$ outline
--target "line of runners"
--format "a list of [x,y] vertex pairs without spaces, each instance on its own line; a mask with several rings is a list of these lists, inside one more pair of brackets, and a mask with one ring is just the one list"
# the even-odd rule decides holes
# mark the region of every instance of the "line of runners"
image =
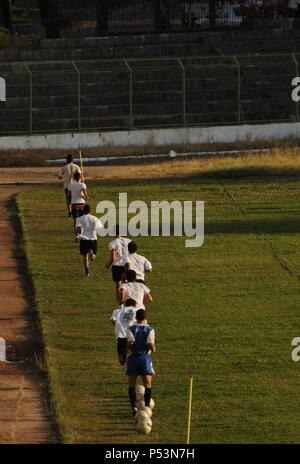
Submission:
[[[136,402],[136,378],[141,375],[145,389],[144,398],[145,406],[149,407],[152,394],[152,377],[154,373],[151,354],[155,352],[155,331],[148,323],[145,305],[152,302],[151,290],[144,283],[146,273],[152,272],[152,263],[143,256],[137,253],[138,246],[128,238],[119,235],[119,225],[115,224],[115,238],[109,244],[110,258],[106,265],[106,269],[111,269],[112,279],[115,284],[115,291],[119,306],[113,312],[110,318],[114,326],[117,343],[117,350],[119,361],[122,366],[127,364],[128,392],[133,414],[137,413]],[[89,199],[86,183],[81,182],[81,170],[73,161],[73,155],[67,155],[65,164],[58,175],[59,179],[64,181],[64,187],[68,217],[73,217],[76,239],[79,243],[79,249],[82,257],[85,274],[88,279],[91,275],[90,263],[96,261],[97,249],[97,239],[103,228],[101,221],[91,214],[91,206],[85,202]]]

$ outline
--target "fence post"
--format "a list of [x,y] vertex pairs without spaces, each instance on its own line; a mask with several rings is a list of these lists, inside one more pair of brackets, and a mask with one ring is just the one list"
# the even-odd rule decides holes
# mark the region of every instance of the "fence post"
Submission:
[[182,123],[185,128],[186,125],[186,69],[180,58],[177,58],[177,59],[182,71]]
[[77,76],[77,102],[78,120],[78,130],[81,130],[81,75],[80,70],[74,61],[72,61],[73,68],[75,69]]
[[[294,53],[290,56],[292,56],[293,61],[295,65],[296,78],[297,77],[299,77],[299,66],[298,62]],[[295,103],[296,117],[296,121],[299,121],[299,103],[297,100]]]
[[133,127],[133,71],[131,67],[126,59],[124,59],[124,62],[129,72],[129,126],[131,130]]
[[241,124],[241,79],[240,64],[236,56],[233,56],[233,59],[237,67],[237,96],[238,114],[238,124]]
[[33,131],[33,78],[32,73],[29,68],[27,64],[24,62],[23,61],[23,65],[29,77],[29,98],[30,102],[29,109],[29,131],[31,135]]

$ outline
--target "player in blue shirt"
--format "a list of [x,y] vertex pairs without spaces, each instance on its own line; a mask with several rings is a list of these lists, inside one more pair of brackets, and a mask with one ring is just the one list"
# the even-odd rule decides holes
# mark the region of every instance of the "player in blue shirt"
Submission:
[[127,371],[129,387],[129,396],[134,416],[137,410],[135,406],[136,398],[136,394],[135,389],[137,376],[141,375],[145,389],[144,399],[145,403],[145,406],[149,406],[152,392],[152,377],[154,373],[151,354],[155,352],[155,333],[153,328],[148,325],[146,311],[143,309],[139,309],[136,313],[136,320],[137,322],[129,327],[127,333],[128,348],[131,352],[127,360]]

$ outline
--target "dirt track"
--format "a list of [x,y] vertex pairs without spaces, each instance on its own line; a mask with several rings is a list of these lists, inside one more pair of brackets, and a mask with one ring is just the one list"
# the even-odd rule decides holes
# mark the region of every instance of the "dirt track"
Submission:
[[24,258],[18,256],[15,249],[17,238],[16,231],[11,222],[7,208],[7,201],[14,195],[20,191],[21,187],[0,187],[0,206],[2,213],[0,221],[0,232],[1,236],[0,247],[0,336],[6,340],[7,346],[8,362],[0,362],[0,443],[10,444],[23,443],[51,443],[56,442],[56,435],[48,413],[43,378],[39,372],[33,360],[36,342],[32,324],[31,310],[24,287],[23,271],[25,267]]

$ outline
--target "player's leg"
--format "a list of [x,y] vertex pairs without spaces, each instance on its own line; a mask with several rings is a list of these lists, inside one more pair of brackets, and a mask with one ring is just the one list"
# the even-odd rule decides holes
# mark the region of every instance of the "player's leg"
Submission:
[[117,300],[118,302],[119,300],[119,292],[121,285],[124,273],[125,273],[125,268],[122,266],[117,266],[113,265],[111,269],[112,271],[112,278],[115,283],[115,289]]
[[94,240],[90,241],[89,255],[91,262],[94,262],[96,260],[97,250],[97,240]]
[[144,398],[145,404],[145,406],[149,406],[152,394],[152,377],[154,373],[154,371],[152,363],[152,359],[150,355],[145,355],[142,361],[141,371],[142,373],[143,384],[145,388]]
[[117,349],[119,361],[121,366],[124,366],[126,362],[127,354],[127,338],[121,338],[119,337],[117,341]]
[[89,245],[87,240],[80,240],[80,253],[82,257],[83,264],[86,276],[89,277],[90,275],[90,271],[88,255],[89,251]]
[[71,217],[72,213],[71,212],[71,193],[68,189],[67,187],[65,190],[65,192],[66,204],[68,212],[68,217]]
[[86,276],[89,277],[90,275],[90,268],[89,261],[87,253],[86,255],[83,255],[83,264]]
[[145,406],[149,406],[152,395],[152,375],[144,375],[146,376],[142,376],[143,384],[145,388],[144,398]]
[[133,356],[132,355],[128,357],[127,362],[127,371],[126,373],[128,377],[128,391],[129,399],[131,404],[132,410],[133,415],[135,415],[137,411],[137,409],[135,405],[136,401],[136,390],[135,390],[137,375],[138,375],[137,368],[137,359]]
[[137,376],[135,375],[133,376],[129,376],[128,379],[128,389],[129,399],[131,404],[133,415],[135,415],[137,411],[137,409],[135,405],[136,403],[136,391],[135,386],[136,388],[136,382]]

